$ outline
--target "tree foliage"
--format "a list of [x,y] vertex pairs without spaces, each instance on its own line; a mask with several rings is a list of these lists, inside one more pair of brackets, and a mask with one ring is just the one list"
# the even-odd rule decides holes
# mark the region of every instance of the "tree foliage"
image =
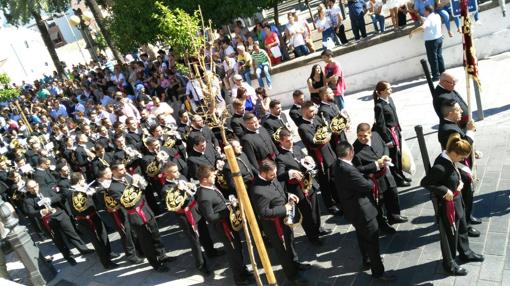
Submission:
[[0,73],[0,102],[10,101],[11,99],[16,98],[20,95],[20,94],[19,90],[11,86],[10,83],[11,81],[9,76],[5,73]]
[[7,20],[10,24],[18,26],[23,25],[29,22],[33,18],[32,14],[34,11],[37,12],[43,11],[49,13],[57,13],[66,11],[70,6],[70,0],[0,0],[0,7],[4,13]]
[[193,54],[197,54],[200,46],[204,44],[200,33],[201,26],[199,13],[196,11],[191,15],[187,13],[183,10],[178,8],[174,9],[169,8],[160,2],[156,2],[157,13],[153,15],[153,16],[158,23],[158,31],[157,40],[158,40],[172,47],[176,55]]

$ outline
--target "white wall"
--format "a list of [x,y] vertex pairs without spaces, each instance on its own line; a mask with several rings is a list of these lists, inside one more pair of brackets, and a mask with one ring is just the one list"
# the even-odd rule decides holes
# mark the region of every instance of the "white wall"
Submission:
[[[335,58],[337,62],[341,64],[347,81],[347,93],[373,88],[376,83],[381,80],[396,82],[418,77],[424,74],[419,60],[426,57],[424,44],[421,35],[415,35],[412,40],[406,36],[363,49],[345,54]],[[481,13],[481,20],[482,24],[473,26],[476,50],[479,59],[510,50],[510,17],[503,18],[499,6]],[[274,75],[272,79],[274,83],[270,95],[281,100],[284,107],[292,104],[292,92],[296,89],[302,89],[307,95],[306,82],[314,63]],[[443,55],[447,68],[462,65],[463,61],[462,38],[457,34],[452,38],[446,37],[443,44]],[[490,73],[490,71],[481,70],[480,73]],[[252,83],[257,86],[256,81]],[[324,64],[318,60],[321,65]]]

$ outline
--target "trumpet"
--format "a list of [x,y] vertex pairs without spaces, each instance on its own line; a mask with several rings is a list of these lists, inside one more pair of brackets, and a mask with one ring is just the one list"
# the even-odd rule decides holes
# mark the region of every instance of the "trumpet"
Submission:
[[147,175],[151,176],[149,177],[154,177],[158,175],[161,168],[163,164],[164,164],[168,161],[169,157],[168,153],[162,150],[160,150],[156,155],[155,159],[147,166],[146,171]]
[[300,164],[301,164],[305,171],[304,173],[303,184],[303,193],[307,194],[308,193],[312,190],[313,184],[313,178],[317,175],[317,171],[315,162],[314,162],[312,157],[308,156],[306,156],[300,160]]
[[291,209],[287,211],[287,215],[284,219],[284,223],[290,227],[293,228],[300,224],[301,224],[303,218],[301,213],[299,209],[298,208],[296,212],[296,207],[295,203],[292,203],[292,205]]
[[51,201],[50,199],[45,197],[40,191],[39,193],[38,191],[37,196],[40,200],[38,203],[39,206],[44,206],[47,211],[47,215],[49,215],[54,213],[57,211],[51,205]]
[[125,161],[124,159],[126,165],[129,164],[135,160],[138,159],[142,158],[142,154],[137,150],[129,146],[126,146],[124,149],[126,156]]

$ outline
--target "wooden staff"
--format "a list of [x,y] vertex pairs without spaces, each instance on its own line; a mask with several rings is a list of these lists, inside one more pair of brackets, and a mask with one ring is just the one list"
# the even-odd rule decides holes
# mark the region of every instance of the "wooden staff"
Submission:
[[21,115],[24,122],[27,127],[28,130],[30,134],[33,132],[32,128],[26,117],[24,112],[21,108],[18,101],[16,100],[15,99],[14,104],[18,110]]

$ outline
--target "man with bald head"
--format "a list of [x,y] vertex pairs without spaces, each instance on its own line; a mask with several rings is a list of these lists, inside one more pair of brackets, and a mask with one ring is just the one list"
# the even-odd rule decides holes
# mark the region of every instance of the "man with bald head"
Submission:
[[468,120],[468,108],[466,103],[459,93],[454,90],[457,80],[452,74],[446,71],[440,75],[440,79],[438,84],[434,92],[433,101],[433,105],[437,115],[441,121],[443,117],[441,110],[441,106],[447,101],[451,99],[455,100],[459,105],[462,111],[462,117],[459,126],[465,131]]

